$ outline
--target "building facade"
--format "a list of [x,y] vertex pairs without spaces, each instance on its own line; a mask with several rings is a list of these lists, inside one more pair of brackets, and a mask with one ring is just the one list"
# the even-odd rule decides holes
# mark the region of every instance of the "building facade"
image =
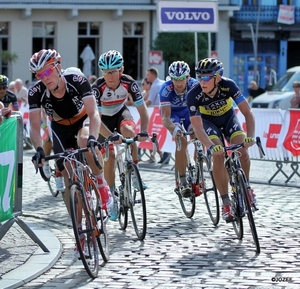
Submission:
[[[0,73],[5,74],[11,79],[19,78],[32,80],[33,76],[28,69],[28,62],[31,55],[43,48],[56,48],[61,54],[63,59],[62,64],[64,68],[74,66],[84,69],[83,52],[86,47],[90,47],[92,52],[89,56],[91,74],[100,74],[97,63],[100,54],[110,49],[117,49],[123,54],[125,62],[125,73],[132,75],[137,81],[144,77],[146,69],[150,66],[157,66],[149,64],[149,53],[157,33],[156,0],[15,0],[0,0],[0,51],[7,51],[18,56],[17,61],[9,62],[4,61],[3,54],[0,54]],[[300,0],[219,0],[218,5],[219,30],[213,36],[212,50],[225,65],[225,75],[233,78],[247,95],[248,86],[255,74],[260,86],[265,87],[272,84],[291,66],[300,65],[300,56],[297,52],[300,44]],[[283,24],[278,22],[279,6],[283,4],[294,8],[294,24]],[[165,65],[158,65],[161,79],[166,76]],[[255,39],[257,35],[257,44],[255,49]]]

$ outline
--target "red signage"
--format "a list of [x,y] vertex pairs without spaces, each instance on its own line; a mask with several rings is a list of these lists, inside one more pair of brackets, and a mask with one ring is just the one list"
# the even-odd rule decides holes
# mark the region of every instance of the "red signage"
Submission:
[[154,64],[158,65],[162,64],[163,52],[161,51],[155,51],[151,50],[153,51],[149,51],[149,64]]

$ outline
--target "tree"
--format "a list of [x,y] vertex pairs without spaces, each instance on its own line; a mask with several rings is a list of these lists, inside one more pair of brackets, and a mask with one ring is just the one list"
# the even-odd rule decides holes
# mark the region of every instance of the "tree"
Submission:
[[15,62],[18,58],[17,54],[11,52],[7,50],[3,50],[2,53],[2,59],[3,63],[7,64]]
[[[179,60],[184,61],[189,64],[192,74],[195,66],[195,53],[194,32],[160,32],[154,42],[154,49],[163,51],[163,58],[167,65],[168,65],[174,61]],[[198,58],[201,59],[207,57],[208,46],[207,41],[207,33],[198,33]]]

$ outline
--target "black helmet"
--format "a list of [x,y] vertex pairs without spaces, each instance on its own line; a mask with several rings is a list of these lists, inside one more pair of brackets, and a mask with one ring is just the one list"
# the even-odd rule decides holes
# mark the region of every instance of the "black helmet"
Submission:
[[0,85],[7,86],[8,86],[9,80],[5,75],[0,75]]
[[212,58],[207,58],[200,60],[197,65],[196,69],[195,69],[197,74],[211,74],[215,75],[219,74],[221,77],[223,74],[224,69],[223,67],[223,63],[216,59]]

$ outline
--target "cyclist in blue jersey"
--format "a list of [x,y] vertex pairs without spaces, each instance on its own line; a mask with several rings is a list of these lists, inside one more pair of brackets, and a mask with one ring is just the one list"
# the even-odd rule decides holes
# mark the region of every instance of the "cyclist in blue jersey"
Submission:
[[[196,72],[199,83],[192,88],[188,94],[187,99],[190,115],[190,119],[193,126],[196,137],[212,152],[213,158],[213,173],[217,188],[221,196],[223,203],[222,217],[226,222],[230,222],[234,219],[228,194],[228,175],[224,165],[224,156],[222,144],[220,139],[221,135],[220,129],[223,128],[223,133],[229,143],[235,144],[244,142],[244,147],[239,150],[241,154],[241,164],[248,180],[249,179],[250,165],[250,160],[248,152],[248,148],[254,144],[255,124],[255,120],[254,115],[247,101],[237,85],[233,80],[223,76],[223,64],[219,60],[212,58],[207,58],[198,62],[196,68]],[[240,111],[245,116],[247,134],[244,132],[233,108],[235,102]],[[256,204],[256,199],[253,190],[249,188],[248,192],[251,205]]]
[[168,73],[169,73],[170,80],[166,81],[162,86],[159,93],[163,125],[167,128],[174,138],[178,136],[182,137],[182,146],[180,151],[177,150],[177,143],[176,141],[175,160],[175,164],[179,172],[181,185],[181,193],[183,197],[189,197],[191,193],[191,189],[188,184],[186,178],[186,170],[187,164],[186,151],[187,143],[185,138],[182,133],[182,128],[180,123],[181,119],[184,119],[184,128],[188,131],[192,130],[192,126],[189,117],[189,113],[186,100],[186,94],[198,81],[190,76],[190,69],[188,64],[183,61],[174,61],[169,67]]

